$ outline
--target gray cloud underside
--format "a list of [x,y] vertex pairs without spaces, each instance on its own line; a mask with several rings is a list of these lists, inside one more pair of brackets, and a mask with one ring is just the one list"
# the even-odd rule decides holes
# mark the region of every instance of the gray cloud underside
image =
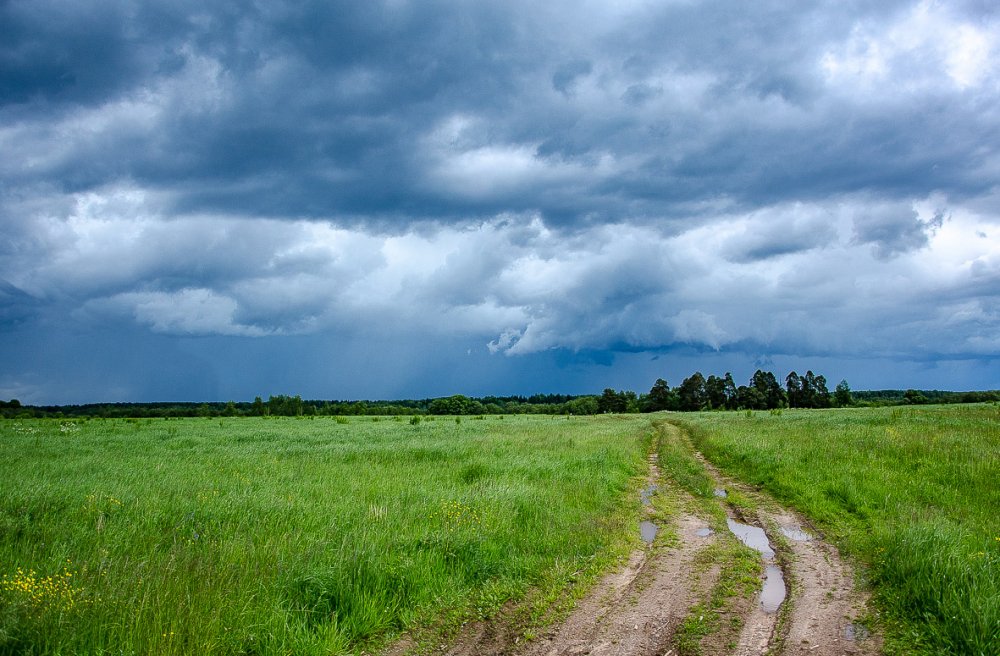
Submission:
[[[32,228],[37,242],[20,241],[3,291],[9,321],[22,320],[50,304],[70,310],[73,321],[88,325],[136,323],[160,334],[262,337],[322,333],[345,335],[428,335],[476,338],[493,353],[524,354],[552,349],[653,350],[685,345],[715,350],[890,357],[990,357],[999,346],[989,330],[998,320],[1000,283],[1000,227],[965,212],[942,219],[928,203],[907,208],[866,199],[818,205],[792,204],[746,214],[720,216],[707,225],[677,234],[642,225],[610,224],[580,228],[571,234],[547,227],[539,216],[515,215],[476,224],[381,234],[321,222],[207,217],[165,220],[150,213],[143,195],[130,190],[81,200],[69,220],[40,220]],[[872,234],[860,232],[858,222],[873,213],[920,231],[920,248],[906,251],[898,241],[884,242],[881,228]]]
[[172,213],[203,212],[406,222],[416,219],[463,220],[509,211],[535,211],[553,224],[632,220],[687,220],[700,203],[721,201],[746,210],[794,197],[804,201],[867,190],[899,200],[941,190],[954,200],[981,195],[996,183],[996,151],[982,146],[997,136],[996,59],[989,57],[998,22],[992,11],[882,2],[877,9],[835,3],[807,11],[781,3],[665,3],[613,9],[596,4],[577,11],[557,4],[397,3],[268,3],[240,13],[196,3],[88,3],[80,5],[6,2],[0,10],[0,88],[4,179],[11,190],[54,181],[67,192],[94,189],[121,179],[168,193]]
[[627,352],[684,348],[831,356],[994,358],[1000,353],[1000,158],[1000,20],[993,3],[819,3],[806,8],[783,2],[572,3],[263,3],[247,10],[207,3],[55,2],[16,0],[0,4],[0,322],[6,331],[35,322],[138,326],[157,335],[287,336],[316,334],[469,337],[490,353],[524,354],[556,349]]

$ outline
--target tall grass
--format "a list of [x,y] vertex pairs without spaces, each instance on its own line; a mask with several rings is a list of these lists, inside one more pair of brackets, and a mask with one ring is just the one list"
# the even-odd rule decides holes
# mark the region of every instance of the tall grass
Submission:
[[49,420],[0,422],[0,653],[271,654],[340,653],[374,645],[405,628],[432,623],[438,618],[488,615],[532,586],[565,584],[577,572],[623,549],[638,510],[632,498],[649,441],[649,422],[642,417],[573,419],[510,416],[505,420],[407,422],[329,419],[95,420],[72,423]]
[[1000,654],[1000,436],[1000,408],[994,405],[807,411],[786,411],[781,414],[700,413],[680,419],[704,454],[722,468],[769,491],[813,518],[841,545],[866,562],[878,605],[885,611],[889,653]]

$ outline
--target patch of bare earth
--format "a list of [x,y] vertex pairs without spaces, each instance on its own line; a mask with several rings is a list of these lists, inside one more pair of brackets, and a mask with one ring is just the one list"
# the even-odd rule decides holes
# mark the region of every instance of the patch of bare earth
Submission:
[[[788,539],[787,543],[792,553],[790,560],[791,578],[795,583],[792,593],[789,620],[782,653],[790,655],[811,654],[819,656],[831,656],[843,654],[877,654],[880,650],[880,641],[875,637],[857,641],[856,621],[865,611],[866,597],[855,588],[853,571],[840,557],[835,547],[819,539],[818,533],[805,528],[811,539]],[[778,513],[763,513],[765,523],[787,528],[803,528],[804,522],[789,511]]]
[[[488,622],[478,622],[464,627],[455,640],[432,651],[450,656],[552,656],[613,655],[658,656],[676,651],[670,648],[674,634],[692,604],[706,596],[713,585],[717,570],[696,573],[694,562],[697,552],[714,541],[714,536],[698,536],[698,531],[706,522],[688,513],[674,517],[670,526],[658,526],[660,531],[672,531],[676,539],[656,541],[632,553],[624,568],[605,575],[575,607],[565,620],[530,641],[523,640],[516,626],[505,614]],[[412,641],[405,638],[387,652],[387,656],[397,656],[420,651]],[[649,486],[655,486],[660,478],[655,454],[650,457]],[[647,505],[647,512],[652,516],[653,510]]]
[[650,553],[638,552],[626,570],[606,577],[590,597],[576,609],[562,626],[521,652],[524,656],[631,655],[660,655],[670,651],[674,634],[693,603],[706,595],[714,583],[710,573],[695,576],[693,560],[697,551],[711,541],[713,537],[699,537],[695,532],[706,523],[691,515],[683,515],[675,522],[678,544],[673,547],[654,548]]
[[740,491],[745,497],[758,501],[754,512],[741,511],[740,518],[764,529],[771,545],[778,553],[778,561],[782,569],[788,594],[779,613],[766,613],[758,602],[747,617],[737,648],[733,653],[737,656],[754,656],[774,653],[789,656],[838,656],[845,655],[874,656],[881,653],[881,640],[858,625],[859,618],[865,614],[868,596],[856,587],[854,570],[840,556],[836,548],[823,540],[821,534],[794,511],[782,508],[749,487],[725,478],[713,467],[703,460],[709,472],[727,489]]
[[[672,528],[676,539],[658,541],[632,553],[624,569],[605,575],[562,622],[530,641],[522,639],[523,629],[507,612],[490,621],[465,625],[455,640],[428,649],[451,656],[580,656],[584,655],[673,656],[679,654],[674,635],[695,604],[706,601],[719,579],[719,567],[698,566],[697,555],[719,538],[705,534],[706,521],[685,512],[673,517]],[[762,494],[725,478],[698,455],[719,486],[738,491],[755,502],[753,511],[741,510],[737,518],[764,529],[772,547],[778,552],[775,562],[781,567],[787,594],[779,612],[766,612],[758,599],[734,599],[720,612],[723,622],[719,630],[702,638],[697,652],[704,656],[762,656],[766,654],[827,656],[844,655],[875,656],[881,652],[881,641],[855,624],[864,613],[867,597],[856,589],[854,573],[834,547],[821,539],[821,535],[798,515],[780,507]],[[389,656],[428,652],[405,638],[385,653]],[[659,476],[655,455],[651,459],[650,483],[655,485]]]

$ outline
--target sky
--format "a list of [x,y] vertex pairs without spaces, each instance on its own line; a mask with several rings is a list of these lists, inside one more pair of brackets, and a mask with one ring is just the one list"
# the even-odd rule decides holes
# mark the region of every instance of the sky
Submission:
[[680,0],[610,2],[425,0],[215,2],[0,0],[0,396],[38,404],[118,401],[239,400],[284,393],[310,399],[423,398],[456,394],[598,393],[606,387],[646,392],[658,377],[676,385],[693,372],[733,374],[739,385],[761,367],[780,376],[809,369],[857,389],[1000,389],[1000,5],[980,0],[789,3]]

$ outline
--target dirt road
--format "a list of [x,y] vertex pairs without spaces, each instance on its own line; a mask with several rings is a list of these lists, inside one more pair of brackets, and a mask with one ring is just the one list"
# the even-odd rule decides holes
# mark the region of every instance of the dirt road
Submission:
[[[606,575],[562,622],[528,641],[503,618],[467,626],[455,640],[429,650],[454,656],[558,656],[605,655],[650,656],[725,655],[754,656],[768,654],[826,656],[849,654],[866,656],[880,653],[880,641],[857,622],[865,611],[865,596],[855,588],[854,573],[829,543],[802,518],[758,492],[726,478],[696,454],[717,485],[716,498],[698,501],[661,475],[655,453],[650,456],[649,478],[641,499],[649,520],[655,519],[659,526],[643,522],[644,546],[634,551],[624,568]],[[429,651],[404,640],[386,652],[392,656]],[[747,552],[736,543],[738,532],[757,553]],[[749,577],[750,586],[740,586],[737,580]],[[650,534],[655,529],[660,535],[654,540]],[[730,502],[738,496],[739,506]]]

